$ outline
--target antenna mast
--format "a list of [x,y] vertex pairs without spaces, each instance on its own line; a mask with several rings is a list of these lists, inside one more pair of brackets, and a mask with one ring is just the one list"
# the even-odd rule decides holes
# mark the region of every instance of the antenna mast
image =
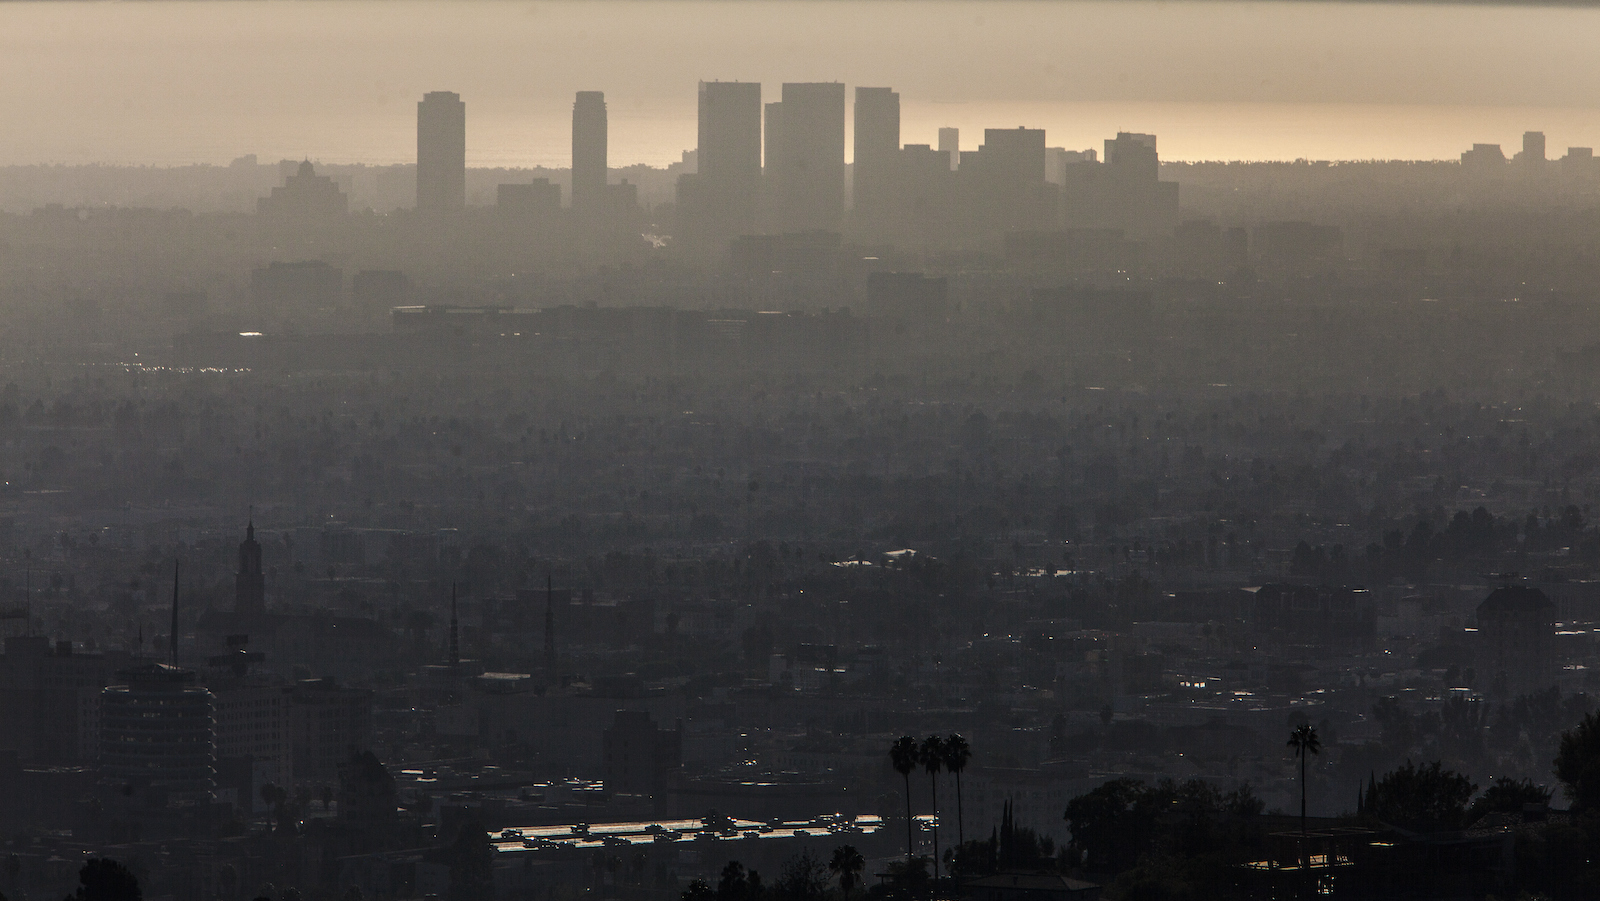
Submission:
[[179,600],[179,589],[180,561],[174,560],[174,584],[171,610],[170,661],[173,666],[178,666]]
[[545,614],[544,647],[546,678],[551,679],[555,678],[556,660],[556,653],[554,635],[553,576],[547,572],[547,602]]
[[457,601],[457,590],[456,583],[452,582],[452,591],[449,648],[449,654],[450,664],[453,670],[459,670],[460,664],[460,658],[458,634]]

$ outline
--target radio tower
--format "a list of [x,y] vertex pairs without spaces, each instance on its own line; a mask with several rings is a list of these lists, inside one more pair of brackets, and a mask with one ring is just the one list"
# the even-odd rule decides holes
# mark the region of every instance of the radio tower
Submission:
[[449,644],[449,660],[452,671],[459,671],[460,667],[459,637],[458,632],[457,599],[456,584],[452,582],[452,593]]
[[554,633],[553,580],[551,575],[547,572],[547,601],[545,614],[544,647],[546,678],[551,680],[555,679],[556,661],[556,653]]

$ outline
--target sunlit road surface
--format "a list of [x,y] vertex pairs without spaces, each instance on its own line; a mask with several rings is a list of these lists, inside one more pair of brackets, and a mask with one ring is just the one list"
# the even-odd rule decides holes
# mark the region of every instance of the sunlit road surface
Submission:
[[751,839],[788,839],[827,835],[865,835],[877,832],[883,825],[880,817],[868,815],[852,819],[836,815],[820,817],[807,821],[772,823],[732,818],[710,827],[701,819],[646,821],[584,825],[559,825],[512,828],[491,835],[490,839],[498,851],[507,852],[531,850],[592,849],[610,846],[679,843],[699,841],[733,841]]

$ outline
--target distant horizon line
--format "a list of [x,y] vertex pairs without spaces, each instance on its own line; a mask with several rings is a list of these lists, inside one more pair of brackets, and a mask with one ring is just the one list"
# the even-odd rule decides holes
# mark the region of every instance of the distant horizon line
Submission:
[[[1402,157],[1326,158],[1297,157],[1293,158],[1255,158],[1159,159],[1159,165],[1362,165],[1385,164],[1461,164],[1459,157],[1413,158]],[[237,160],[225,163],[207,162],[120,162],[116,161],[0,163],[0,170],[38,168],[166,169],[171,170],[205,168],[225,170],[236,167]],[[268,168],[309,161],[315,167],[366,168],[377,169],[416,168],[416,161],[389,162],[341,161],[302,156],[281,158],[274,161],[257,161],[254,166]],[[571,165],[468,165],[464,168],[469,171],[546,172],[570,172]],[[680,163],[661,165],[639,162],[620,166],[608,165],[608,173],[642,168],[664,173]],[[1304,0],[1304,2],[1379,2],[1379,0]],[[1558,163],[1564,156],[1545,156],[1543,162]],[[1505,159],[1508,167],[1515,163],[1509,154]],[[853,162],[846,162],[846,168],[853,168]]]

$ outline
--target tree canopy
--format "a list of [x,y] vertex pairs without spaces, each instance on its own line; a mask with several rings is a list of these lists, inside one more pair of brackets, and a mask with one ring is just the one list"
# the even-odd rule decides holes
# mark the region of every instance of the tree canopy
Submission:
[[480,823],[468,822],[462,826],[455,840],[447,850],[447,860],[449,871],[448,901],[482,901],[493,897],[493,849],[486,831]]
[[1141,855],[1153,852],[1186,855],[1230,854],[1253,839],[1252,821],[1262,812],[1263,805],[1247,785],[1226,794],[1201,778],[1179,782],[1168,779],[1152,785],[1133,779],[1116,779],[1070,801],[1064,814],[1070,825],[1071,849],[1090,871],[1117,872],[1131,867]]
[[1588,811],[1600,809],[1600,712],[1590,712],[1574,727],[1562,735],[1554,764],[1555,774],[1563,785],[1574,811]]
[[142,892],[136,876],[122,864],[112,859],[96,858],[86,862],[79,872],[79,885],[73,895],[69,896],[74,901],[142,901]]
[[1468,777],[1444,768],[1439,760],[1419,766],[1409,760],[1369,786],[1363,805],[1365,812],[1378,820],[1410,831],[1425,832],[1459,829],[1466,825],[1468,804],[1478,788]]

